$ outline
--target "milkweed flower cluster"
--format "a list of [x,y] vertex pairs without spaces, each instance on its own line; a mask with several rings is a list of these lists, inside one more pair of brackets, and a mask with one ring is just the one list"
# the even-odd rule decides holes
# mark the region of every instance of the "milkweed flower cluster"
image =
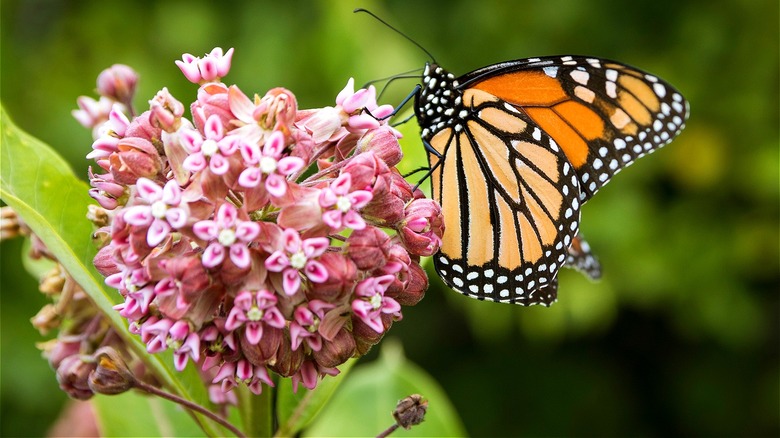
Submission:
[[336,98],[335,106],[299,111],[295,95],[283,88],[275,88],[262,95],[248,96],[236,86],[220,82],[230,69],[233,50],[215,49],[201,59],[188,54],[176,63],[189,81],[199,85],[196,100],[190,104],[191,120],[184,117],[185,106],[164,88],[149,102],[149,109],[136,115],[130,103],[138,76],[125,66],[114,66],[101,74],[99,101],[82,97],[74,117],[93,132],[94,142],[89,156],[98,165],[90,170],[91,194],[111,219],[97,233],[105,242],[93,262],[111,287],[116,288],[124,299],[116,308],[151,353],[172,350],[176,369],[182,370],[192,360],[212,386],[210,392],[215,403],[235,400],[231,390],[242,383],[258,394],[264,385],[274,385],[269,372],[291,378],[295,387],[314,388],[321,376],[338,374],[338,366],[350,358],[366,353],[402,315],[402,306],[414,305],[423,297],[428,281],[418,261],[437,250],[444,230],[440,207],[407,184],[395,167],[402,157],[398,132],[384,121],[394,110],[388,105],[377,105],[374,87],[355,90],[352,78]]

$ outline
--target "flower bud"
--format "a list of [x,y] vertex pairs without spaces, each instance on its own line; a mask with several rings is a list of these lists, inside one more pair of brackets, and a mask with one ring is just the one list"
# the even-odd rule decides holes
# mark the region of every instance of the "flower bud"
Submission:
[[398,425],[407,430],[413,426],[421,423],[424,419],[427,409],[428,401],[423,399],[421,395],[417,394],[412,394],[399,401],[393,413],[393,415]]
[[132,99],[135,93],[138,80],[138,75],[133,69],[128,66],[120,64],[114,64],[114,65],[102,71],[97,78],[97,90],[100,95],[108,97],[124,104],[129,108],[132,104]]
[[307,296],[311,299],[317,299],[329,302],[334,302],[341,301],[345,296],[351,292],[357,277],[357,267],[354,262],[340,253],[332,252],[326,252],[320,256],[319,261],[326,269],[328,273],[328,277],[326,281],[321,283],[313,284],[312,289],[307,292]]
[[249,362],[257,366],[264,366],[275,358],[284,338],[283,330],[271,326],[265,325],[263,328],[263,335],[258,344],[251,344],[247,339],[245,335],[241,334],[240,339],[241,350]]
[[63,291],[66,281],[59,264],[58,264],[42,277],[39,284],[39,290],[46,295],[55,295],[60,293]]
[[154,124],[151,118],[152,114],[151,111],[146,111],[133,119],[127,127],[125,133],[125,137],[128,138],[135,137],[147,140],[153,144],[159,144],[162,130]]
[[197,100],[190,107],[193,118],[194,125],[203,133],[206,122],[211,115],[217,115],[224,126],[230,126],[230,121],[234,119],[234,115],[231,111],[229,103],[227,86],[221,83],[208,83],[201,86],[197,95]]
[[41,347],[41,345],[38,346],[43,350],[43,354],[48,360],[50,365],[54,370],[58,369],[62,361],[68,357],[78,355],[81,349],[83,336],[75,335],[66,335],[60,334],[58,338],[48,342]]
[[165,87],[157,93],[153,99],[149,101],[151,114],[150,119],[151,124],[156,127],[161,129],[166,132],[176,132],[181,124],[181,120],[185,110],[184,105],[172,96],[166,87]]
[[385,232],[378,228],[371,226],[367,226],[364,230],[354,230],[346,242],[348,255],[359,269],[363,270],[374,269],[384,265],[386,256],[385,255],[391,243],[390,238]]
[[97,367],[90,375],[88,381],[89,388],[96,393],[110,395],[119,394],[125,392],[135,386],[135,378],[125,362],[116,350],[110,347],[103,347],[95,352],[94,356],[97,361]]
[[436,202],[430,199],[415,199],[408,204],[405,209],[405,218],[399,225],[397,233],[411,254],[419,256],[430,256],[437,252],[442,242],[441,238],[444,231],[444,223],[441,208]]
[[313,351],[312,354],[316,362],[322,367],[331,368],[342,364],[355,354],[356,348],[355,340],[351,333],[344,328],[342,328],[331,341],[327,341],[323,342],[322,347],[319,351]]
[[397,138],[389,126],[383,126],[376,129],[370,130],[359,139],[357,147],[359,151],[372,151],[379,158],[385,162],[388,166],[392,167],[398,164],[404,156]]
[[305,355],[302,347],[296,350],[291,349],[289,338],[285,338],[280,345],[275,363],[271,364],[269,368],[283,377],[289,377],[297,373],[300,368]]
[[418,262],[414,261],[408,265],[408,281],[405,288],[399,293],[391,296],[399,303],[404,306],[412,306],[417,304],[423,298],[428,287],[428,279],[425,272]]
[[135,184],[139,177],[145,177],[151,179],[155,179],[162,167],[161,158],[152,144],[148,140],[136,137],[129,137],[121,140],[117,145],[118,151],[110,155],[109,160],[111,167],[111,172],[116,182],[123,184]]
[[57,380],[61,389],[72,398],[82,400],[86,400],[92,397],[94,394],[88,383],[90,373],[96,368],[96,364],[91,361],[84,361],[82,355],[72,355],[62,360],[56,371]]

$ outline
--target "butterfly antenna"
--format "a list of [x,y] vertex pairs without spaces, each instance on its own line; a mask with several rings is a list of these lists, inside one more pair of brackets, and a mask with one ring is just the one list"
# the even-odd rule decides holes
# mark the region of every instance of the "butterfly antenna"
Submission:
[[388,23],[369,10],[362,8],[356,8],[353,12],[355,13],[362,12],[366,13],[374,18],[378,21],[383,24],[387,27],[400,35],[412,43],[420,49],[425,53],[426,53],[433,63],[436,64],[436,61],[432,54],[421,45],[410,37]]

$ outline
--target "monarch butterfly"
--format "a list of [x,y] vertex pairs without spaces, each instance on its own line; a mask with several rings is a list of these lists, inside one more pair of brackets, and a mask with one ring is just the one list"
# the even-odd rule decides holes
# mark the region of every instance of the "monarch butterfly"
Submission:
[[446,227],[440,251],[433,256],[434,268],[448,286],[472,298],[525,305],[549,305],[557,299],[557,270],[565,264],[597,278],[601,271],[586,242],[578,235],[580,209],[610,178],[634,161],[670,142],[683,129],[690,107],[682,95],[664,80],[624,64],[599,58],[572,56],[552,56],[504,62],[481,68],[458,78],[434,63],[426,64],[415,98],[415,112],[428,155],[433,197],[441,204]]

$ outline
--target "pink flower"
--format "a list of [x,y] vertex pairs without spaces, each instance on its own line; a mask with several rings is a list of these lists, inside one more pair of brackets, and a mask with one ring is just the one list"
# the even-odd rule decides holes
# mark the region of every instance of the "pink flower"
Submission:
[[394,299],[383,295],[396,278],[392,275],[384,275],[379,277],[370,277],[362,281],[356,286],[355,293],[357,297],[352,303],[352,309],[355,315],[362,321],[378,333],[383,333],[384,327],[381,318],[381,314],[396,314],[400,313],[401,307]]
[[293,316],[293,320],[290,325],[291,348],[295,350],[299,348],[304,339],[308,346],[315,351],[319,351],[322,347],[323,340],[319,331],[320,323],[323,321],[325,312],[336,306],[319,300],[312,300],[305,304],[299,305],[295,310]]
[[156,246],[169,236],[172,229],[179,229],[185,225],[188,218],[187,209],[179,207],[182,199],[181,190],[175,181],[168,181],[163,189],[147,178],[139,178],[136,183],[137,195],[145,204],[130,207],[124,211],[124,219],[128,224],[139,227],[148,227],[147,236],[147,243],[152,247]]
[[98,134],[97,130],[108,118],[114,103],[109,97],[102,96],[97,100],[87,96],[81,96],[76,100],[80,109],[72,111],[72,116],[83,126],[89,129],[93,129],[95,134]]
[[266,368],[259,366],[253,366],[248,360],[242,359],[236,362],[225,362],[219,369],[211,383],[221,383],[222,391],[226,393],[232,391],[233,388],[240,384],[246,384],[250,391],[258,396],[262,391],[262,383],[272,387],[274,386]]
[[[354,92],[354,79],[350,78],[346,86],[338,95],[336,101],[337,105],[349,116],[347,122],[347,129],[351,131],[358,131],[378,128],[382,123],[379,121],[389,116],[394,110],[391,105],[386,105],[378,106],[376,99],[376,90],[373,85],[366,89],[361,89]],[[361,111],[366,109],[368,112]]]
[[263,334],[263,326],[266,325],[277,328],[284,328],[286,323],[284,317],[276,306],[277,302],[276,296],[267,290],[262,289],[254,293],[245,290],[239,293],[236,297],[233,303],[233,307],[230,312],[225,323],[225,329],[232,331],[245,325],[245,334],[248,341],[254,345],[258,344],[262,338]]
[[190,155],[184,160],[182,167],[193,172],[197,172],[208,167],[215,175],[223,175],[228,172],[230,164],[226,157],[230,156],[238,150],[238,137],[232,136],[225,136],[225,129],[218,115],[210,115],[204,127],[205,139],[196,131],[190,130],[181,132],[180,137],[184,145],[190,151]]
[[210,242],[203,254],[202,262],[205,267],[212,268],[221,264],[225,258],[226,247],[229,251],[229,257],[238,268],[248,268],[250,263],[250,254],[247,246],[260,232],[260,227],[257,223],[238,219],[238,211],[232,204],[224,203],[219,208],[216,215],[216,220],[206,220],[196,223],[193,227],[193,232],[200,238]]
[[261,151],[257,145],[244,142],[240,144],[240,151],[248,167],[241,173],[238,179],[238,185],[247,188],[255,188],[263,181],[265,189],[273,197],[280,197],[286,194],[288,185],[286,177],[300,170],[305,164],[301,158],[295,157],[281,157],[285,147],[284,135],[278,131],[274,131],[265,142]]
[[326,251],[330,243],[328,238],[318,237],[301,240],[300,235],[294,229],[288,228],[283,231],[282,240],[284,250],[277,250],[266,259],[265,265],[268,270],[274,272],[283,272],[283,287],[286,294],[293,295],[299,290],[301,281],[299,272],[303,272],[309,280],[315,283],[321,283],[327,280],[328,274],[324,266],[319,262],[313,259]]
[[302,383],[305,388],[312,390],[316,388],[319,378],[326,375],[335,376],[339,374],[339,370],[336,368],[331,368],[319,366],[315,361],[308,360],[303,362],[297,372],[292,375],[291,379],[293,387],[293,392],[297,393],[299,384]]
[[229,49],[224,55],[221,48],[217,47],[202,58],[196,57],[188,53],[183,54],[181,61],[177,60],[175,62],[187,79],[193,83],[198,83],[216,81],[227,75],[231,66],[231,61],[234,49]]
[[127,128],[130,124],[130,121],[122,110],[122,105],[114,103],[108,114],[108,119],[100,127],[97,133],[97,137],[92,145],[92,151],[85,157],[88,159],[94,159],[98,160],[107,157],[118,150],[118,146],[120,139],[124,137]]
[[372,192],[365,190],[355,190],[350,192],[351,184],[351,175],[348,173],[343,173],[319,193],[319,203],[322,208],[327,210],[322,213],[322,220],[335,231],[340,231],[345,227],[357,230],[365,229],[366,224],[364,220],[357,211],[366,205],[372,198]]

